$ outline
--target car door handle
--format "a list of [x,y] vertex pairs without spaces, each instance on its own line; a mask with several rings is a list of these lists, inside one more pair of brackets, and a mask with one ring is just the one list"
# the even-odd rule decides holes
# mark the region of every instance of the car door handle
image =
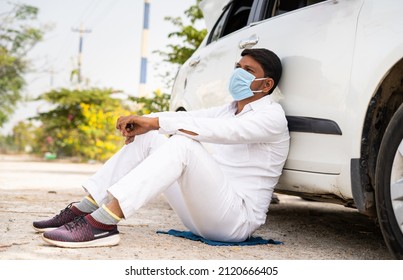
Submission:
[[242,40],[239,44],[239,48],[242,49],[249,48],[255,45],[259,42],[259,38],[257,36],[253,36],[247,39]]
[[190,60],[189,65],[190,67],[194,67],[198,64],[200,63],[200,57],[198,56],[194,58],[193,58]]

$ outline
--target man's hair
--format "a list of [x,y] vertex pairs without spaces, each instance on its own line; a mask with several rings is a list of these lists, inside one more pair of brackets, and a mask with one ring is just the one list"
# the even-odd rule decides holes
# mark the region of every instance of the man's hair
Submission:
[[282,73],[282,66],[280,58],[273,52],[267,49],[259,48],[254,49],[245,49],[241,54],[241,56],[246,56],[246,55],[250,56],[259,63],[262,67],[264,71],[266,77],[271,77],[274,81],[274,87],[270,90],[269,94],[271,94],[277,86],[280,80]]

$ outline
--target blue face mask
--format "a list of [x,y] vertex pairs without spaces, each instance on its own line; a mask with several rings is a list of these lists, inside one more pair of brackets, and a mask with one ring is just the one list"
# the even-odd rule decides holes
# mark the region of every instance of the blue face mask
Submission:
[[255,76],[245,70],[241,68],[236,68],[233,73],[230,79],[229,86],[229,90],[234,100],[238,101],[241,100],[251,97],[256,93],[258,92],[262,92],[262,90],[254,91],[252,91],[250,87],[252,82],[255,80],[263,80],[267,78],[260,78],[256,79]]

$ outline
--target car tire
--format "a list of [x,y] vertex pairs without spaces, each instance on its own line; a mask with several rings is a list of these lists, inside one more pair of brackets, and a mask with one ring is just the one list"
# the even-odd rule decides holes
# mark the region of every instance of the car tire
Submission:
[[377,213],[381,230],[386,244],[389,250],[396,259],[403,259],[403,169],[403,103],[393,116],[387,128],[383,137],[377,159],[375,179],[375,192]]

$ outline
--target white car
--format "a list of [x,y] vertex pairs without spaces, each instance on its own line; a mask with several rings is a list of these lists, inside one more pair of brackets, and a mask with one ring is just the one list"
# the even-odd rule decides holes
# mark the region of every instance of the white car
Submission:
[[403,4],[402,0],[226,0],[205,0],[200,4],[205,17],[208,34],[199,48],[181,68],[176,77],[171,98],[171,111],[190,110],[219,105],[232,100],[228,90],[228,81],[243,48],[267,48],[279,55],[283,64],[283,75],[279,85],[282,97],[279,101],[285,110],[288,119],[291,138],[290,153],[276,192],[295,195],[309,199],[333,202],[357,208],[359,212],[378,219],[386,244],[395,258],[403,259]]

